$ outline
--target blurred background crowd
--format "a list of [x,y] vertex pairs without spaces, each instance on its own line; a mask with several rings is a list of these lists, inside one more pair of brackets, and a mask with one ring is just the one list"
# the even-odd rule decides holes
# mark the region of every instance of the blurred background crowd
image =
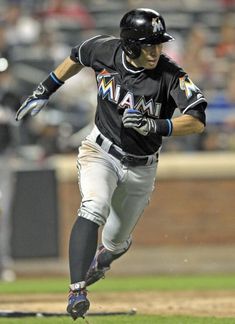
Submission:
[[12,150],[21,156],[33,155],[34,159],[44,158],[53,154],[61,154],[74,152],[92,123],[96,102],[96,90],[95,79],[92,70],[85,68],[82,73],[70,80],[52,97],[48,107],[35,118],[27,118],[19,124],[14,121],[14,115],[21,102],[48,74],[58,64],[69,54],[72,47],[89,37],[103,33],[119,36],[119,21],[125,12],[136,7],[149,7],[158,11],[164,16],[168,30],[177,39],[165,46],[165,52],[180,64],[188,73],[191,79],[204,91],[209,103],[207,116],[208,124],[206,132],[202,135],[193,135],[186,138],[179,138],[172,141],[165,140],[164,151],[170,152],[181,151],[200,151],[235,150],[235,0],[215,0],[211,1],[195,0],[188,1],[184,0],[133,1],[117,0],[43,0],[39,1],[25,0],[0,0],[0,148],[1,152]]

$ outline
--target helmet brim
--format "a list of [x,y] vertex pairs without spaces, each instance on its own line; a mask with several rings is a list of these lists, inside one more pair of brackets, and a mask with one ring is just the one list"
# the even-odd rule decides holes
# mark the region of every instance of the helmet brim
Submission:
[[145,38],[141,39],[141,37],[139,40],[141,44],[159,44],[171,41],[175,40],[174,39],[174,37],[173,37],[169,34],[165,32],[166,33],[160,34],[162,35],[158,34],[158,35]]

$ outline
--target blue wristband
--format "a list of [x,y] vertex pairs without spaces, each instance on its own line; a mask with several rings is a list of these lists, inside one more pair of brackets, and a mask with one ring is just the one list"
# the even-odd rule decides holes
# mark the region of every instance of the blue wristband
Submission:
[[172,121],[169,119],[157,119],[155,120],[156,126],[156,134],[160,135],[161,136],[171,136],[173,129]]
[[64,84],[64,82],[58,79],[54,73],[55,72],[51,72],[50,75],[50,76],[53,80],[55,82],[60,86]]
[[172,121],[170,119],[166,119],[166,120],[168,124],[169,130],[167,135],[165,136],[171,136],[173,129]]
[[49,96],[60,88],[64,83],[63,81],[59,80],[53,72],[51,72],[47,78],[42,82],[42,84],[46,90],[46,91],[48,95]]

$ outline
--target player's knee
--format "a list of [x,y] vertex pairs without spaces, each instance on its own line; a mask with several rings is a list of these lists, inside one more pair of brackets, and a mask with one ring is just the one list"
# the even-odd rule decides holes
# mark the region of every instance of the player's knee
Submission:
[[118,241],[114,239],[109,239],[103,235],[102,238],[103,245],[104,245],[106,249],[107,249],[115,254],[121,254],[128,250],[132,242],[132,238],[130,237],[127,239],[123,241]]
[[78,213],[79,215],[80,216],[90,220],[98,224],[99,225],[104,225],[109,214],[110,208],[110,206],[106,203],[99,201],[94,200],[90,200],[88,201],[83,201]]

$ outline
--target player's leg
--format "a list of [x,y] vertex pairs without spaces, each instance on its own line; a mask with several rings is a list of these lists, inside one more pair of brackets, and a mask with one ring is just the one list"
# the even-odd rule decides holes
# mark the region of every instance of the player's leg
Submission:
[[131,244],[131,234],[135,226],[143,212],[144,208],[148,204],[150,196],[154,188],[154,184],[156,175],[156,164],[143,168],[133,168],[128,170],[128,176],[127,180],[119,185],[114,192],[110,214],[103,229],[102,236],[102,241],[103,243],[99,248],[89,270],[87,277],[87,285],[89,285],[104,277],[105,272],[110,269],[110,266],[112,262],[127,252]]
[[70,287],[69,302],[67,310],[73,318],[82,317],[89,307],[89,303],[86,294],[86,274],[94,257],[97,246],[98,229],[100,225],[104,224],[110,210],[111,198],[117,184],[117,175],[111,164],[106,160],[106,156],[95,147],[87,144],[82,145],[78,158],[79,182],[82,199],[81,205],[78,214],[78,216],[72,229],[69,244],[69,260],[71,283]]
[[85,314],[89,308],[90,303],[87,297],[86,286],[85,279],[83,273],[87,271],[86,267],[89,267],[90,261],[93,257],[96,250],[97,243],[98,229],[99,225],[95,223],[82,217],[78,217],[75,222],[72,229],[70,237],[69,248],[69,257],[70,279],[71,282],[70,287],[67,310],[72,317],[74,319]]
[[110,268],[111,263],[116,259],[120,257],[127,252],[131,244],[131,239],[130,239],[126,241],[126,246],[122,251],[118,253],[114,253],[106,249],[104,245],[102,243],[97,250],[86,276],[86,285],[88,286],[105,277],[105,274]]

